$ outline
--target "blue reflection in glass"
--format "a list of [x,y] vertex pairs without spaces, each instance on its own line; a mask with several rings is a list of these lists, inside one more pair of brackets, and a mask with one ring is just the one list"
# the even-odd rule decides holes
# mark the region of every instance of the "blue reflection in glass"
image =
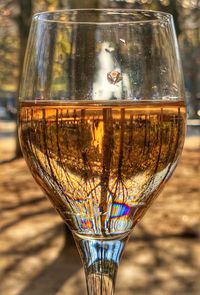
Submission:
[[124,242],[116,240],[110,241],[87,240],[82,240],[84,252],[85,254],[87,253],[88,255],[85,255],[87,260],[87,265],[89,266],[95,263],[95,262],[104,260],[105,261],[112,261],[117,264],[119,264],[120,256],[122,252],[124,246]]

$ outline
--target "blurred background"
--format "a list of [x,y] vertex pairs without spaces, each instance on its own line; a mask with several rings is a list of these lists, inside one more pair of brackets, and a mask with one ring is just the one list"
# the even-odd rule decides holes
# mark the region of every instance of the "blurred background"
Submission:
[[67,232],[62,223],[30,175],[22,157],[16,133],[17,100],[25,50],[32,16],[36,12],[66,8],[130,8],[159,10],[171,13],[174,17],[184,71],[188,120],[187,136],[181,161],[174,175],[163,192],[133,234],[125,252],[119,273],[116,293],[123,295],[135,294],[197,295],[200,291],[200,213],[200,73],[200,0],[71,0],[0,0],[0,7],[0,179],[0,288],[0,295],[63,295],[82,294],[85,289],[84,275],[81,268],[81,264],[71,237]]

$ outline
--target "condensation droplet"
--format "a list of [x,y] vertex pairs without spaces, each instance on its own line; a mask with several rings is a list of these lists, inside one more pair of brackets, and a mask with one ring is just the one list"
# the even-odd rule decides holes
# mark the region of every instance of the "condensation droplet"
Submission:
[[111,53],[116,50],[113,48],[105,48],[105,51],[109,53]]
[[167,71],[167,67],[163,67],[161,70],[161,73],[166,73]]
[[120,38],[119,40],[123,43],[126,44],[126,43],[125,39]]
[[122,79],[121,73],[118,71],[114,70],[108,73],[107,74],[107,79],[109,83],[114,84],[115,84],[121,81]]

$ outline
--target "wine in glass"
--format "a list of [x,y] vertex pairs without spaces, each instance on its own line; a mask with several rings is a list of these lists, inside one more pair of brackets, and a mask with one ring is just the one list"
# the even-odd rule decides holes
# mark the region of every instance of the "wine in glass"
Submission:
[[183,146],[185,130],[185,112],[183,78],[172,16],[161,12],[130,10],[90,10],[66,10],[36,14],[33,18],[26,54],[19,101],[19,135],[23,154],[32,174],[72,232],[81,256],[85,270],[88,294],[113,294],[118,266],[125,245],[132,231],[163,187],[175,168]]

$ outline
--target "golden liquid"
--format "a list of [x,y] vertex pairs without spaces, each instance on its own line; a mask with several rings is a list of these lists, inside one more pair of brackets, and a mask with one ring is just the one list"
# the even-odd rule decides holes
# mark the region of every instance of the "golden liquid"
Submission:
[[176,166],[177,159],[181,152],[183,145],[185,130],[185,108],[183,102],[147,102],[149,101],[126,103],[99,103],[39,101],[35,102],[20,102],[19,132],[22,150],[28,165],[35,179],[47,194],[54,206],[72,230],[81,235],[87,235],[93,237],[111,236],[129,232],[141,217],[168,178]]

